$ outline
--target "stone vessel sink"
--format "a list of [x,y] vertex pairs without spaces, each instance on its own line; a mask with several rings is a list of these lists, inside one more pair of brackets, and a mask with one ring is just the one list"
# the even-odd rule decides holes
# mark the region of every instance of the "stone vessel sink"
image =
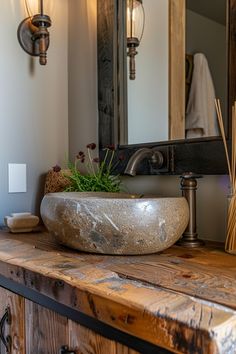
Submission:
[[137,255],[153,253],[163,250],[171,246],[180,238],[188,223],[189,215],[189,211],[187,201],[181,197],[172,198],[144,197],[135,196],[128,194],[93,192],[63,192],[47,194],[43,199],[41,206],[41,216],[47,228],[56,238],[59,243],[78,250],[95,253],[119,255]]

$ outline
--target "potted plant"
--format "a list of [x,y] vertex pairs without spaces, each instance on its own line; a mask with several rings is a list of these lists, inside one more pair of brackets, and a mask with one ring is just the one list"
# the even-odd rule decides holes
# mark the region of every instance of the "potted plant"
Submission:
[[[57,165],[53,167],[51,171],[47,174],[45,186],[45,194],[52,192],[59,192],[63,191],[68,192],[108,192],[113,193],[120,192],[121,188],[121,182],[119,176],[112,174],[117,164],[122,159],[122,155],[115,163],[114,161],[115,153],[113,145],[105,148],[105,153],[102,161],[94,154],[96,147],[96,143],[91,143],[86,146],[87,153],[86,154],[82,151],[79,152],[76,157],[74,163],[68,161],[68,169],[62,171],[61,167]],[[80,164],[85,165],[86,173],[81,172]]]

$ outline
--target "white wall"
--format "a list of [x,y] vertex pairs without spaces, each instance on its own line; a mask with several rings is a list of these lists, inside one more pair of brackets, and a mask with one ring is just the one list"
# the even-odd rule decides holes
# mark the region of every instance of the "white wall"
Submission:
[[[137,49],[138,53],[135,58],[136,64],[136,80],[128,80],[128,143],[130,144],[168,140],[168,61],[169,55],[168,51],[169,25],[168,1],[164,0],[145,0],[144,5],[146,19],[143,37],[139,47]],[[129,60],[127,60],[127,66],[129,66]]]
[[[51,43],[48,53],[48,65],[42,68],[38,63],[38,59],[33,60],[21,49],[16,36],[18,24],[26,17],[23,0],[1,0],[0,22],[3,32],[1,38],[2,51],[0,57],[0,124],[1,128],[0,151],[0,223],[4,215],[12,212],[27,211],[38,212],[39,202],[43,186],[42,175],[55,164],[64,162],[68,149],[68,89],[67,56],[68,37],[67,24],[68,5],[67,0],[59,0],[53,11],[53,25],[50,30],[51,38]],[[8,163],[27,163],[27,193],[13,194],[8,194]]]
[[[84,144],[97,138],[97,94],[93,85],[96,85],[97,76],[96,67],[96,35],[90,35],[91,42],[87,42],[88,34],[86,30],[81,30],[78,44],[75,48],[74,57],[80,56],[80,61],[81,65],[70,67],[73,85],[71,89],[79,87],[74,97],[70,99],[70,111],[77,113],[70,116],[70,123],[74,130],[70,135],[70,144],[72,155],[80,148],[84,148]],[[228,181],[227,176],[205,176],[199,182],[199,187],[197,193],[197,213],[198,233],[201,238],[224,241],[225,233],[226,208],[227,204],[226,200]],[[151,193],[164,196],[173,196],[180,195],[180,180],[178,176],[137,176],[133,178],[127,177],[122,177],[124,187],[131,192],[146,193]],[[86,28],[89,22],[95,32],[95,27],[92,26],[92,22],[95,21],[94,12],[90,13],[85,5],[89,3],[95,7],[97,0],[81,0],[79,3],[85,7],[80,7],[80,18],[82,22],[81,26]],[[71,9],[75,11],[76,0],[70,0],[72,5]],[[71,29],[73,33],[73,25]]]
[[97,141],[98,131],[98,115],[97,92],[97,51],[96,42],[97,44],[96,29],[97,24],[96,21],[97,16],[96,5],[96,0],[69,0],[69,133],[70,155],[72,161],[76,155],[80,150],[84,150],[85,146],[89,143]]

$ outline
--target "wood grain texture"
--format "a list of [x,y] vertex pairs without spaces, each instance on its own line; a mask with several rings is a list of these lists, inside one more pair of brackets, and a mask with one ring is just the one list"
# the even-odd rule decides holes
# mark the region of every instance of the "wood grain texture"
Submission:
[[112,354],[137,354],[139,353],[123,345],[111,340],[107,339],[96,333],[74,322],[69,320],[69,348],[75,350],[76,354],[103,354],[107,353]]
[[118,138],[117,116],[116,112],[117,108],[117,94],[114,90],[114,85],[117,84],[116,64],[117,60],[117,38],[116,34],[117,12],[117,8],[116,1],[112,0],[105,1],[97,1],[97,41],[98,63],[98,99],[99,121],[99,142],[101,149],[116,142]]
[[14,281],[38,292],[65,305],[88,315],[122,331],[140,338],[159,346],[177,353],[232,353],[236,340],[235,281],[236,258],[223,252],[222,247],[210,246],[190,251],[180,247],[173,247],[160,254],[146,256],[120,257],[113,257],[81,253],[61,247],[57,247],[50,235],[46,233],[26,235],[9,235],[5,233],[0,233],[0,274]]
[[185,0],[169,0],[169,125],[169,140],[185,139],[185,10]]
[[[6,308],[9,307],[11,316],[11,324],[5,324],[4,329],[4,333],[5,337],[10,334],[12,341],[11,354],[25,354],[24,337],[24,299],[21,297],[5,289],[0,288],[0,318],[4,315]],[[1,342],[0,344],[0,353],[5,354],[6,352],[5,348]]]
[[45,308],[28,300],[25,300],[25,334],[26,350],[26,354],[55,354],[59,353],[60,348],[68,343],[68,339],[67,318],[61,316],[52,311]]
[[[191,263],[186,260],[175,257],[171,258],[165,255],[162,255],[154,261],[143,262],[127,265],[115,265],[110,268],[111,270],[116,272],[119,276],[137,281],[143,281],[148,284],[190,295],[204,300],[211,301],[236,310],[236,279],[232,277],[232,268],[228,268],[223,267],[220,269],[217,265],[211,264],[206,265],[197,263]],[[233,270],[236,271],[235,265]]]
[[139,353],[129,348],[118,343],[116,343],[116,354],[137,354]]

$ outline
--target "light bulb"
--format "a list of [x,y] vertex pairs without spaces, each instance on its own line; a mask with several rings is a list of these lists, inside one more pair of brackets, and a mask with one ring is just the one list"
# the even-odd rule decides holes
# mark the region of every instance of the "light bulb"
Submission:
[[144,25],[144,10],[142,5],[142,1],[138,0],[127,0],[127,38],[136,38],[140,41],[142,37]]
[[[28,17],[32,17],[36,14],[39,14],[40,12],[40,0],[25,0],[25,9],[28,16]],[[44,14],[46,14],[51,17],[53,13],[54,5],[55,1],[53,0],[44,0],[43,3],[44,10]]]

